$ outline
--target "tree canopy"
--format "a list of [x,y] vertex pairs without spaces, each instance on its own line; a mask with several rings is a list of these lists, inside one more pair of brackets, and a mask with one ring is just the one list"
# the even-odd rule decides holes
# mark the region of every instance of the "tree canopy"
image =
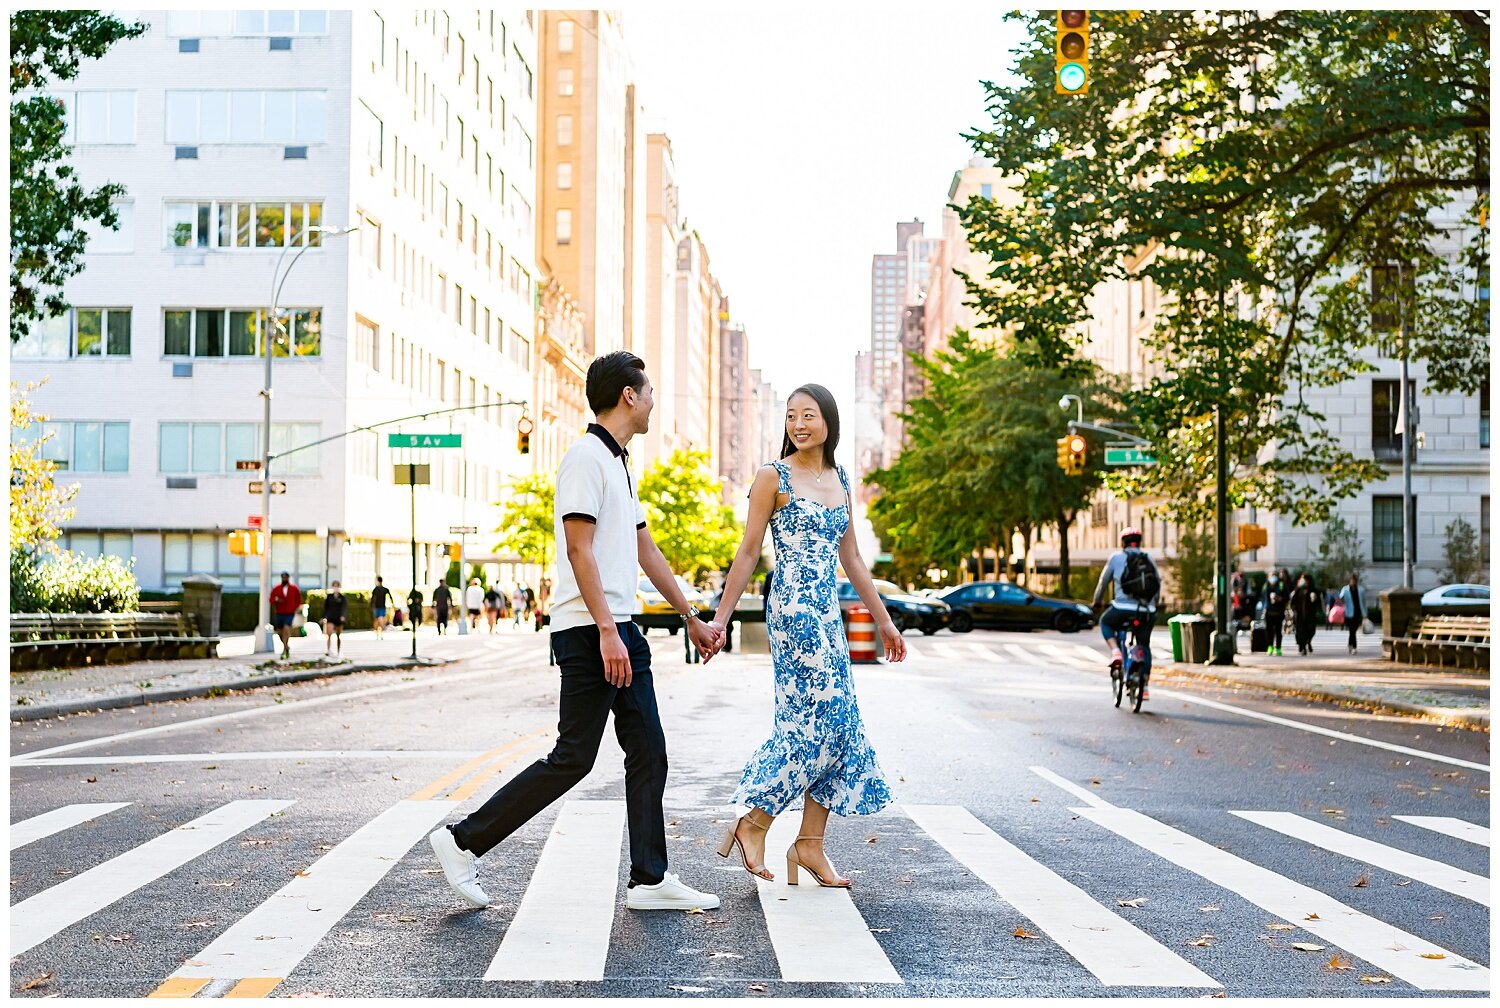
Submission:
[[743,532],[731,509],[722,502],[723,481],[709,469],[707,452],[679,448],[666,458],[655,461],[641,476],[638,490],[651,532],[673,571],[695,583],[705,571],[726,570],[732,562]]
[[522,558],[523,562],[546,567],[555,559],[554,515],[555,479],[552,473],[537,473],[511,479],[506,485],[502,498],[496,505],[499,510],[498,525],[495,530],[500,536],[493,548],[495,552],[508,551]]
[[1427,385],[1435,391],[1475,391],[1488,368],[1489,15],[1481,11],[1094,11],[1090,11],[1091,79],[1087,95],[1055,95],[1052,11],[1010,14],[1030,31],[1012,85],[986,84],[991,125],[967,138],[1015,183],[1017,201],[973,199],[960,211],[971,245],[994,263],[987,275],[967,278],[980,315],[1042,363],[1063,364],[1080,353],[1096,290],[1113,281],[1146,281],[1160,296],[1160,309],[1146,344],[1162,370],[1127,397],[1127,413],[1158,454],[1160,466],[1110,477],[1115,493],[1163,498],[1159,513],[1193,524],[1210,512],[1202,488],[1213,478],[1212,408],[1227,411],[1232,503],[1254,502],[1303,523],[1325,519],[1335,504],[1385,472],[1382,466],[1347,450],[1306,395],[1370,370],[1372,350],[1427,362]]
[[10,19],[11,97],[10,114],[11,170],[11,303],[10,336],[13,343],[24,337],[33,324],[67,310],[61,286],[81,269],[91,222],[117,229],[119,216],[110,203],[126,192],[123,184],[111,183],[91,189],[81,183],[69,159],[71,148],[66,137],[65,107],[61,101],[36,91],[76,78],[82,60],[101,57],[116,42],[144,33],[145,24],[128,24],[99,11],[35,9],[14,11]]

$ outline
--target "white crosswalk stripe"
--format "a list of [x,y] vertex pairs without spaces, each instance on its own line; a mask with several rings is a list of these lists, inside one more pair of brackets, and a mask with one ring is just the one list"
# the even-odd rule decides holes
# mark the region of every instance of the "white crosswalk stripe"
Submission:
[[1489,828],[1451,817],[1393,815],[1392,818],[1413,825],[1487,847],[1491,845]]
[[1384,869],[1482,904],[1490,906],[1489,879],[1419,855],[1413,854],[1315,822],[1293,813],[1266,811],[1232,811],[1233,815],[1376,867]]
[[47,837],[128,806],[129,802],[112,803],[86,803],[70,805],[37,816],[12,825],[10,829],[10,847],[12,851]]
[[1111,806],[1076,808],[1072,811],[1161,857],[1318,936],[1422,990],[1488,991],[1488,968],[1349,907],[1327,895],[1257,865],[1135,811]]
[[484,977],[485,981],[512,980],[557,980],[602,981],[620,889],[618,875],[626,805],[619,801],[566,801],[556,821],[514,919]]
[[458,804],[450,801],[403,801],[386,810],[339,844],[235,924],[175,972],[173,978],[204,979],[284,978],[291,973],[345,914],[422,838]]
[[1219,983],[1066,880],[995,833],[964,808],[953,806],[905,805],[902,810],[934,840],[1039,927],[1106,986],[1219,987]]
[[26,951],[235,836],[272,814],[293,805],[293,801],[267,800],[236,800],[25,900],[11,908],[10,932],[12,956]]

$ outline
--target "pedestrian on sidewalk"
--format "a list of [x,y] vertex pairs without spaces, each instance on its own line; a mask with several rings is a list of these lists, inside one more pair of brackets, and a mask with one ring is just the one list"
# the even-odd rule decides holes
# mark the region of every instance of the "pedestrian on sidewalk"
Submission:
[[377,575],[375,586],[371,593],[371,601],[374,635],[377,640],[383,639],[383,634],[386,628],[388,608],[391,592],[383,584],[383,579]]
[[552,644],[561,678],[557,742],[548,757],[527,767],[474,812],[452,826],[440,826],[428,836],[449,886],[475,908],[490,902],[478,881],[476,861],[582,781],[592,770],[610,713],[614,715],[616,736],[623,750],[630,865],[626,904],[629,909],[709,910],[720,907],[718,896],[694,890],[669,871],[663,802],[668,762],[651,667],[652,650],[634,621],[639,570],[643,570],[683,619],[687,635],[709,660],[723,639],[691,609],[650,531],[636,491],[624,445],[647,430],[654,397],[641,360],[625,350],[595,359],[586,375],[586,395],[597,419],[563,457],[556,480],[554,530],[559,547]]
[[1340,589],[1338,599],[1344,609],[1344,624],[1348,630],[1348,647],[1350,655],[1357,652],[1357,634],[1367,613],[1365,594],[1357,573],[1351,573],[1347,584]]
[[484,590],[480,583],[479,579],[476,577],[471,580],[464,593],[464,602],[467,615],[470,621],[471,630],[477,629],[477,621],[483,608]]
[[452,603],[451,591],[445,582],[439,582],[434,591],[433,598],[437,631],[439,635],[445,635]]
[[1321,594],[1315,585],[1311,573],[1302,571],[1290,597],[1290,605],[1293,617],[1296,640],[1300,654],[1304,655],[1312,653],[1312,641],[1321,617]]
[[484,607],[490,636],[494,634],[497,623],[501,617],[503,602],[503,596],[494,585],[489,585],[483,596]]
[[280,573],[281,582],[270,590],[269,599],[273,612],[273,627],[283,646],[282,660],[290,659],[289,641],[294,627],[294,620],[302,604],[302,594],[296,585],[290,583],[290,574],[284,571]]
[[329,655],[333,636],[337,635],[337,651],[341,656],[342,630],[347,619],[348,603],[347,596],[342,593],[340,581],[336,580],[331,583],[329,592],[324,601],[322,624],[325,636],[325,655]]
[[511,597],[513,621],[513,626],[518,627],[523,617],[525,609],[525,593],[521,584],[517,582],[512,592]]
[[536,599],[534,591],[529,585],[523,586],[526,615],[527,620],[534,620],[536,611]]
[[551,592],[551,581],[544,576],[540,581],[537,593],[536,613],[534,619],[534,628],[536,632],[540,632],[544,626],[548,625],[549,619]]
[[1282,652],[1282,645],[1288,602],[1287,588],[1277,573],[1273,571],[1268,576],[1264,595],[1265,607],[1265,621],[1268,638],[1267,655],[1281,656]]
[[413,587],[406,598],[411,632],[416,633],[422,622],[424,597],[418,588]]

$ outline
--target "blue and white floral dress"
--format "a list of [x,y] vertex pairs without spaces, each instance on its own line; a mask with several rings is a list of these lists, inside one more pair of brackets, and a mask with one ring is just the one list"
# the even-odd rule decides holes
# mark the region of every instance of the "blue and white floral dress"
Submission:
[[[774,816],[802,806],[804,793],[840,816],[876,813],[893,800],[875,753],[866,738],[856,702],[836,584],[839,544],[851,520],[848,503],[832,508],[794,494],[787,464],[772,462],[779,475],[779,491],[789,495],[789,503],[772,513],[770,521],[777,562],[768,588],[767,623],[776,689],[774,734],[750,758],[731,802],[758,808]],[[837,473],[848,497],[849,483],[841,466]]]

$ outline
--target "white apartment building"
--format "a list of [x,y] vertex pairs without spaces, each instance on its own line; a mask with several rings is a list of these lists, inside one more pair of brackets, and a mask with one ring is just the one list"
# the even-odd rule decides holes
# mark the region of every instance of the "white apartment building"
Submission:
[[[58,96],[67,104],[76,167],[86,185],[123,182],[122,229],[90,244],[85,269],[65,287],[72,309],[13,348],[13,377],[48,381],[32,397],[49,419],[49,453],[81,487],[61,546],[134,558],[141,587],[170,590],[192,573],[213,574],[231,591],[258,589],[258,558],[231,555],[226,536],[262,509],[236,462],[259,458],[266,315],[277,265],[289,264],[281,294],[291,345],[277,350],[273,368],[273,453],[405,416],[532,396],[535,262],[536,39],[531,11],[179,11],[132,13],[150,29],[85,66]],[[416,488],[417,580],[427,593],[445,569],[449,525],[476,525],[469,553],[489,553],[500,483],[531,468],[516,446],[517,405],[391,423],[296,453],[271,468],[288,490],[272,499],[272,570],[289,570],[305,589],[340,577],[348,588],[367,589],[378,572],[400,596],[411,583],[411,495],[394,481],[393,462],[429,462],[433,484]],[[462,433],[465,447],[409,455],[386,448],[387,432]],[[358,226],[349,237],[322,238],[312,227]]]

